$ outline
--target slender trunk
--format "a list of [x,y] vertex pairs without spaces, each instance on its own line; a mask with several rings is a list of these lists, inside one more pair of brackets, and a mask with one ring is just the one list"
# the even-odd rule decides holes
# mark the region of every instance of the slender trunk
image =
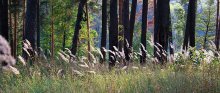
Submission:
[[87,29],[88,43],[88,57],[89,63],[91,61],[90,54],[91,50],[90,47],[90,22],[89,15],[88,6],[86,2],[86,13],[87,25]]
[[[110,0],[110,20],[109,35],[109,50],[114,51],[115,51],[114,48],[115,47],[113,46],[118,47],[118,21],[117,6],[117,0]],[[109,62],[110,60],[109,64],[110,70],[114,65],[115,67],[116,60],[115,55],[111,53],[109,55]]]
[[122,51],[123,47],[123,46],[124,40],[123,42],[124,36],[124,32],[123,28],[124,30],[123,25],[123,9],[124,3],[123,5],[124,0],[118,0],[119,2],[119,26],[120,24],[119,29],[119,43],[118,47],[119,45],[119,50]]
[[[65,50],[66,42],[66,29],[64,29],[63,33],[63,37],[62,50],[64,51]],[[64,28],[66,24],[64,23],[63,22],[64,26]]]
[[125,52],[124,50],[125,54],[125,58],[128,63],[130,59],[129,54],[130,56],[130,44],[129,43],[131,42],[130,35],[131,37],[130,33],[131,35],[129,28],[129,0],[124,0],[123,7],[123,21],[124,35],[125,39],[124,37],[124,48]]
[[102,0],[102,27],[101,42],[101,47],[100,47],[102,55],[103,55],[103,58],[101,58],[101,63],[105,63],[103,62],[106,61],[106,53],[104,49],[105,47],[106,49],[106,44],[107,30],[107,16],[108,18],[107,11],[107,0]]
[[51,4],[52,2],[51,15],[51,58],[53,63],[54,61],[54,14],[53,16],[54,8],[53,10],[54,6],[52,1]]
[[[14,49],[13,54],[13,56],[16,56],[17,46],[17,11],[14,11],[13,15],[14,17],[14,38],[13,42],[14,40],[13,45]],[[14,3],[16,6],[18,2],[16,1],[14,1]]]
[[73,55],[76,55],[77,49],[77,44],[79,36],[79,31],[81,28],[81,22],[83,18],[83,12],[84,10],[83,9],[87,1],[88,0],[80,0],[79,6],[78,7],[78,11],[77,18],[75,26],[74,35],[72,41],[72,46],[71,51]]
[[206,49],[206,45],[208,32],[209,30],[209,26],[207,24],[206,29],[204,41],[203,48]]
[[[14,40],[13,39],[13,34],[12,27],[13,29],[12,20],[12,11],[10,9],[9,16],[9,24],[10,28],[9,26],[10,32],[10,43],[12,55],[13,55],[14,48],[13,44]],[[10,0],[9,1],[9,6],[13,5],[12,4],[12,1]]]
[[40,14],[39,16],[40,9],[40,0],[37,0],[37,14],[36,12],[37,16],[37,49],[40,48]]
[[132,42],[133,42],[134,25],[135,25],[136,9],[137,7],[137,0],[132,0],[132,4],[130,18],[130,36],[131,40],[130,40],[129,44],[132,48],[133,44]]
[[8,0],[1,0],[0,11],[0,17],[1,15],[0,22],[1,22],[0,25],[0,31],[2,36],[7,40],[9,40],[9,36],[8,23]]
[[142,55],[140,57],[140,62],[142,65],[146,63],[146,51],[145,53],[146,48],[146,44],[147,40],[146,42],[147,27],[147,22],[148,8],[148,0],[143,0],[143,4],[142,15],[142,24],[141,39],[141,44],[144,46],[141,46],[141,51]]
[[219,0],[217,0],[217,10],[216,23],[216,33],[215,38],[216,50],[219,51],[219,35],[218,34],[220,33],[218,29],[220,28],[218,28],[219,22]]

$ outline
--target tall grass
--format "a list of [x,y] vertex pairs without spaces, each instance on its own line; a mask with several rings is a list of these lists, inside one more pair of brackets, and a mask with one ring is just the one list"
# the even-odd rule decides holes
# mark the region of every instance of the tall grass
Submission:
[[190,50],[183,53],[175,53],[173,57],[164,65],[157,64],[157,59],[151,57],[150,54],[147,54],[147,60],[148,60],[146,65],[139,65],[138,59],[141,54],[135,51],[132,55],[132,60],[129,65],[125,66],[120,61],[125,58],[123,52],[117,51],[108,51],[113,53],[114,57],[117,61],[115,68],[111,70],[108,69],[107,63],[101,64],[99,62],[99,57],[101,56],[101,52],[97,50],[90,53],[91,57],[90,61],[85,57],[76,57],[71,54],[70,50],[66,49],[66,51],[60,51],[54,59],[56,61],[51,61],[50,55],[44,55],[43,51],[39,52],[35,52],[34,56],[31,56],[30,50],[26,49],[27,54],[29,54],[29,60],[25,62],[21,56],[18,57],[18,61],[16,67],[20,71],[20,75],[15,75],[10,73],[4,72],[0,77],[0,92],[7,93],[45,93],[49,92],[54,93],[98,93],[107,93],[105,92],[114,93],[116,92],[121,93],[202,93],[209,93],[207,92],[220,93],[220,67],[219,56],[214,56],[220,54],[213,49],[208,51],[203,49],[199,50],[196,50],[192,48]]

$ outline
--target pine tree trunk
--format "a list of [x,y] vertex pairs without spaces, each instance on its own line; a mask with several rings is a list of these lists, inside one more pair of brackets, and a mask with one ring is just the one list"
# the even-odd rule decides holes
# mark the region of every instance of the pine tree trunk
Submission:
[[[36,48],[36,41],[35,36],[36,38],[37,23],[37,16],[36,12],[37,14],[37,8],[36,10],[37,6],[37,0],[27,0],[27,8],[26,12],[25,27],[25,39],[26,39],[30,42],[33,49],[35,50]],[[24,53],[24,58],[27,59],[27,55],[28,54]],[[31,53],[32,57],[34,54],[35,53]]]
[[125,54],[125,58],[128,63],[130,59],[129,55],[130,53],[130,44],[129,43],[131,42],[130,35],[131,37],[130,33],[131,35],[129,28],[129,0],[124,0],[123,7],[123,21],[124,35],[125,39],[124,37],[124,48],[125,52],[124,50]]
[[81,28],[81,22],[83,18],[83,12],[84,10],[83,9],[87,1],[88,0],[80,0],[79,6],[78,7],[78,11],[77,18],[75,26],[74,35],[72,41],[72,46],[71,51],[73,55],[76,55],[77,49],[77,42],[79,38],[79,31]]
[[217,10],[216,23],[216,33],[215,38],[216,50],[219,51],[219,34],[218,36],[219,32],[220,34],[218,26],[219,24],[219,0],[217,0]]
[[162,64],[167,61],[168,43],[169,45],[170,40],[167,39],[171,38],[173,37],[168,37],[172,35],[171,33],[172,33],[171,29],[170,28],[170,9],[169,2],[171,1],[167,0],[158,0],[157,4],[156,13],[157,17],[156,15],[156,33],[155,38],[158,38],[155,44],[159,49],[159,50],[156,48],[155,58],[156,56],[157,58],[161,63]]
[[195,47],[195,26],[196,12],[196,4],[197,0],[190,0],[189,2],[188,11],[186,24],[185,35],[184,40],[183,49],[186,50],[188,49],[188,45],[189,43],[190,47]]
[[136,9],[137,7],[137,0],[132,0],[132,4],[130,18],[130,36],[131,40],[130,40],[129,44],[132,48],[133,44],[132,42],[133,42],[134,25],[135,25]]
[[123,7],[124,5],[123,4],[124,0],[118,0],[119,2],[119,26],[120,24],[119,29],[119,46],[118,44],[119,48],[119,51],[122,51],[123,47],[123,43],[126,43],[123,41],[124,37],[124,32],[123,28],[124,30],[123,25]]
[[141,46],[141,51],[142,55],[140,57],[140,62],[142,65],[146,63],[146,51],[145,53],[146,47],[146,42],[147,42],[146,38],[147,30],[147,22],[148,8],[148,0],[143,0],[143,4],[142,15],[142,24],[141,39],[141,44],[144,46]]
[[101,58],[101,63],[105,63],[103,62],[106,61],[106,54],[104,50],[105,48],[106,50],[106,44],[107,30],[107,16],[108,18],[107,13],[107,0],[102,0],[102,27],[101,42],[101,47],[100,47],[102,55],[103,55],[103,58]]
[[[110,20],[109,35],[109,50],[114,51],[115,51],[114,48],[115,47],[113,46],[118,47],[118,21],[117,6],[117,0],[110,0]],[[114,66],[115,66],[116,60],[114,54],[110,53],[109,55],[109,59],[110,63],[109,61],[109,66],[110,68]]]
[[0,31],[2,36],[7,40],[9,39],[9,35],[8,24],[8,0],[1,0],[0,7],[0,18],[1,16],[0,21]]
[[40,48],[40,13],[39,15],[40,9],[40,0],[37,0],[37,49]]

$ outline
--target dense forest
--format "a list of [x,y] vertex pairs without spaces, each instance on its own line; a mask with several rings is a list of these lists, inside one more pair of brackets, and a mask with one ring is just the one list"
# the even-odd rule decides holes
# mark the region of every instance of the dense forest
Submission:
[[[198,92],[207,91],[220,92],[219,86],[220,56],[219,48],[220,36],[219,0],[0,0],[0,33],[2,37],[0,37],[0,61],[1,65],[0,78],[0,92],[68,92],[133,92],[163,92],[167,93],[188,92]],[[66,82],[67,90],[60,87],[63,83],[62,81]],[[8,70],[20,75],[9,74],[3,70]],[[18,90],[29,86],[27,90]],[[42,82],[39,86],[36,82]],[[129,80],[125,82],[122,78]],[[13,85],[18,86],[12,89]],[[28,79],[26,83],[24,79]],[[84,90],[80,90],[84,86]]]

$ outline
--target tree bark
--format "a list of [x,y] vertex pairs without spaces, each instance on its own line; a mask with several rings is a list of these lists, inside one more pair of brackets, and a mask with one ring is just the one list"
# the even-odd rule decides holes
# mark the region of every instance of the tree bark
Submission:
[[83,9],[87,1],[88,0],[80,0],[79,6],[78,7],[78,11],[77,18],[75,26],[74,35],[72,41],[72,46],[71,51],[73,55],[76,55],[77,49],[77,44],[79,37],[79,31],[81,28],[81,22],[83,19],[83,12],[84,10]]
[[37,14],[36,12],[37,16],[37,48],[40,48],[40,16],[39,11],[40,13],[40,0],[37,0]]
[[197,0],[191,0],[189,1],[188,10],[186,25],[185,34],[184,40],[183,49],[186,50],[188,49],[188,45],[189,43],[190,47],[195,47],[195,26],[196,12],[196,4]]
[[103,62],[106,61],[106,52],[103,50],[106,49],[106,44],[107,30],[107,16],[108,18],[107,13],[107,0],[102,0],[102,27],[101,42],[101,47],[100,47],[102,55],[103,55],[103,58],[101,58],[101,63],[105,63]]
[[[30,42],[33,49],[35,50],[36,48],[36,41],[35,36],[36,38],[37,23],[37,13],[36,15],[37,11],[37,0],[27,0],[27,8],[26,12],[25,27],[25,39],[26,39]],[[27,59],[27,55],[28,54],[24,53],[24,58]],[[34,54],[35,53],[32,53],[32,57]]]
[[119,48],[119,51],[122,51],[123,47],[123,43],[126,43],[122,40],[124,40],[124,34],[123,21],[123,9],[124,3],[123,5],[124,0],[118,0],[119,2],[119,26],[120,24],[119,29],[119,46],[118,44]]
[[142,24],[141,39],[141,44],[144,46],[141,47],[141,51],[142,55],[140,57],[140,62],[142,65],[146,63],[146,51],[145,53],[146,48],[146,44],[147,40],[146,42],[147,27],[147,22],[148,8],[148,0],[143,0],[143,4],[142,15]]
[[129,28],[129,0],[124,0],[123,7],[123,22],[124,36],[125,37],[124,40],[124,48],[125,52],[124,50],[125,54],[125,58],[128,63],[130,59],[129,54],[130,56],[130,44],[129,43],[131,42],[130,35],[131,37],[130,33],[131,35]]
[[132,0],[132,4],[130,18],[130,36],[131,40],[130,40],[129,44],[132,48],[133,44],[132,42],[133,42],[134,25],[135,25],[136,9],[137,7],[137,0]]
[[160,64],[164,64],[167,60],[168,45],[170,41],[170,40],[167,39],[171,38],[172,40],[172,37],[168,37],[172,35],[172,32],[170,28],[170,8],[169,4],[170,0],[158,0],[157,4],[156,13],[156,30],[155,34],[156,33],[154,37],[158,39],[156,40],[155,44],[159,49],[158,51],[156,48],[155,57],[162,63]]
[[220,34],[218,26],[219,24],[219,0],[217,0],[217,10],[216,23],[216,33],[215,38],[216,50],[219,51],[219,34],[218,36],[219,32]]
[[0,3],[1,1],[0,6],[0,18],[1,16],[0,21],[0,31],[2,36],[7,40],[9,39],[8,23],[8,0],[1,0]]
[[[117,6],[117,0],[110,0],[110,20],[109,35],[109,50],[114,51],[115,51],[114,48],[115,47],[113,46],[118,47],[118,21]],[[110,53],[109,55],[110,63],[109,61],[109,66],[110,68],[114,66],[115,66],[116,60],[114,54]]]

